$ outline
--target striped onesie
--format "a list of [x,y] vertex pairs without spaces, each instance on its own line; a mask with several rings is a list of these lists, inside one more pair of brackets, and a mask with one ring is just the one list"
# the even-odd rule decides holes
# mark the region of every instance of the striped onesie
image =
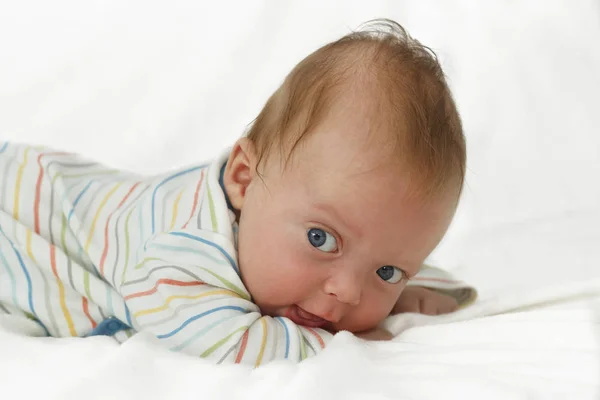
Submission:
[[[263,316],[242,283],[237,262],[236,238],[237,224],[220,183],[221,174],[228,157],[227,151],[212,163],[196,165],[161,175],[146,177],[110,168],[69,153],[59,152],[47,148],[0,142],[0,312],[25,316],[38,322],[48,334],[55,337],[109,335],[121,343],[138,331],[150,332],[169,349],[212,359],[216,362],[262,364],[274,359],[301,360],[320,351],[331,336],[326,330],[298,326],[287,318]],[[440,278],[438,269],[424,269],[415,282],[445,290],[465,287],[459,283]]]

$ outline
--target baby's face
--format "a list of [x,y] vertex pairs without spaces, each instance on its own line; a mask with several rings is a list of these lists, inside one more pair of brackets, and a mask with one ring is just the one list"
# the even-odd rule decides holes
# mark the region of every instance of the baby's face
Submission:
[[356,120],[323,125],[296,149],[287,170],[283,174],[277,157],[270,158],[263,168],[264,181],[255,176],[246,189],[239,224],[239,262],[243,280],[263,314],[286,317],[301,325],[324,328],[332,331],[345,330],[356,332],[373,328],[388,316],[408,279],[416,274],[425,259],[438,244],[448,227],[454,213],[455,198],[451,195],[426,203],[410,196],[412,192],[400,167],[385,161],[381,146],[365,142],[366,127]]

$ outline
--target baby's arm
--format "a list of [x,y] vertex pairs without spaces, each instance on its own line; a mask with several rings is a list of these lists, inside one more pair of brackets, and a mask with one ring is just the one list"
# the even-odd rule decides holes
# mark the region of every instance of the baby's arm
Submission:
[[400,296],[392,312],[394,314],[411,312],[432,315],[436,315],[448,313],[455,311],[472,303],[477,298],[477,293],[475,289],[456,279],[446,271],[426,265],[424,265],[418,275],[411,280]]
[[391,314],[408,313],[419,313],[429,315],[438,315],[453,312],[458,309],[458,303],[454,297],[440,292],[423,287],[413,286],[409,286],[404,289],[394,307]]
[[145,244],[139,264],[126,270],[126,279],[120,290],[130,312],[130,323],[136,330],[153,334],[169,349],[211,359],[218,362],[261,364],[274,359],[287,359],[299,361],[320,351],[332,335],[325,330],[301,327],[286,318],[262,316],[257,306],[253,303],[237,272],[233,244],[225,237],[209,231],[195,229],[175,231],[155,235]]

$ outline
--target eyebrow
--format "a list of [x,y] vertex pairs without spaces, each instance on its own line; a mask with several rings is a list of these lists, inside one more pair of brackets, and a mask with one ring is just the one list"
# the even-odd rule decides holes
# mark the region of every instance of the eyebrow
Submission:
[[361,233],[361,230],[354,227],[347,221],[347,218],[343,218],[343,216],[332,206],[328,204],[322,203],[316,203],[312,206],[316,209],[320,211],[328,214],[332,216],[335,222],[339,223],[343,227],[345,231],[350,232],[356,237],[360,237]]

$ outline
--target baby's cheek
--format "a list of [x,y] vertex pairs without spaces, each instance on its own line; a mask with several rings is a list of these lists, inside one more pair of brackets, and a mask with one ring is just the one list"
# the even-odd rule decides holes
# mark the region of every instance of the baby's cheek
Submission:
[[261,309],[293,304],[292,301],[299,301],[293,297],[298,290],[302,280],[290,256],[290,252],[282,252],[282,244],[275,240],[268,245],[263,241],[251,241],[245,244],[249,246],[240,246],[239,252],[240,268],[243,281],[252,296],[253,300]]

